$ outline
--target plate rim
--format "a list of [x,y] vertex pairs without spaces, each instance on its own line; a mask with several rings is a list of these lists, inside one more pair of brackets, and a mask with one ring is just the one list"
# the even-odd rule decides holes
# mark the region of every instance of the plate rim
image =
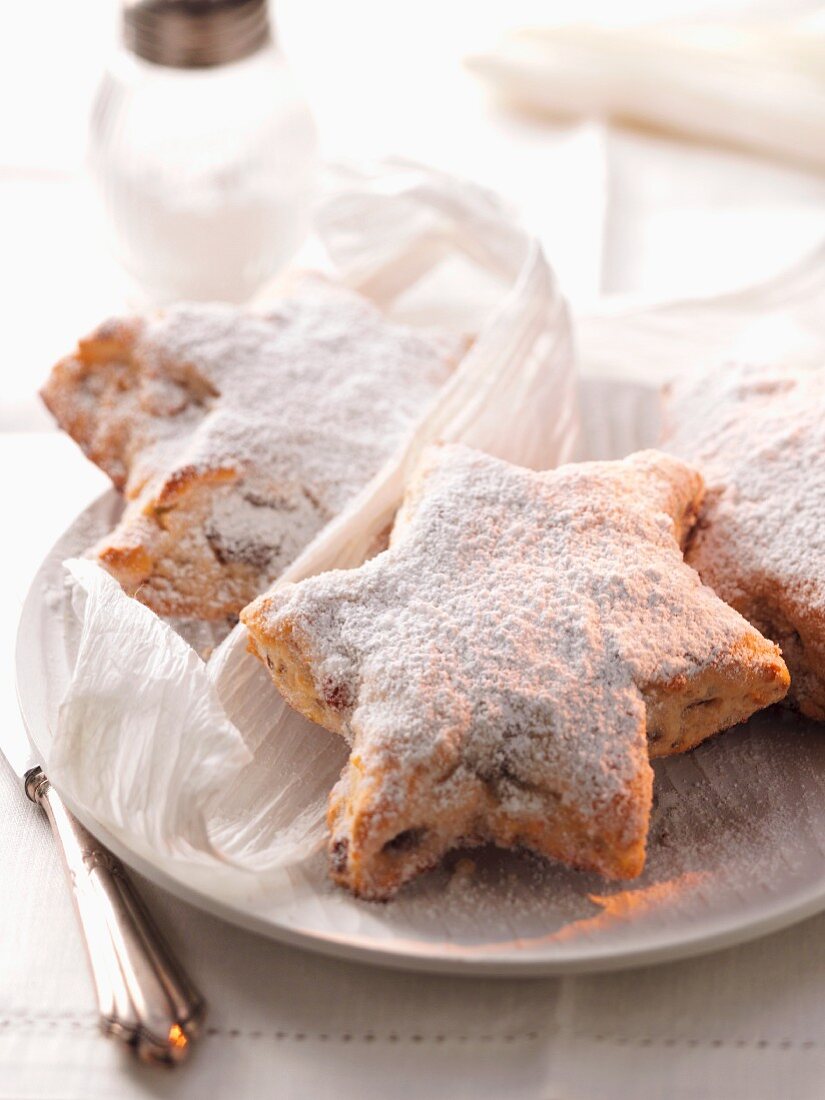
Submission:
[[[672,933],[646,947],[631,946],[623,950],[614,945],[600,952],[592,940],[576,953],[569,950],[565,956],[526,954],[520,957],[512,954],[445,952],[443,945],[428,951],[423,940],[421,950],[397,947],[357,935],[333,935],[294,926],[273,916],[264,916],[227,901],[214,898],[208,892],[178,878],[135,847],[129,838],[109,828],[56,787],[69,808],[88,830],[134,871],[188,904],[239,927],[290,946],[329,956],[392,969],[464,976],[537,978],[556,975],[618,971],[695,957],[744,943],[790,926],[825,910],[825,876],[805,881],[795,893],[775,896],[772,904],[749,917],[745,912],[738,921],[730,914],[699,922],[696,934]],[[39,651],[42,645],[26,636],[40,612],[44,574],[54,560],[55,551],[81,517],[115,499],[115,489],[108,489],[91,500],[59,537],[40,564],[32,580],[21,609],[15,641],[14,670],[18,702],[27,735],[39,754],[36,707],[32,694],[37,682],[29,670],[32,646]]]

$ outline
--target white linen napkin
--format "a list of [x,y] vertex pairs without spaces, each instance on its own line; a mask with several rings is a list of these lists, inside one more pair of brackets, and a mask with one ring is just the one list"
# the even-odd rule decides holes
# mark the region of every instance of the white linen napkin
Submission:
[[557,116],[609,117],[666,130],[696,139],[730,144],[825,170],[825,17],[793,21],[784,18],[707,22],[671,22],[632,26],[574,25],[524,29],[509,33],[490,51],[468,57],[467,66],[511,103]]

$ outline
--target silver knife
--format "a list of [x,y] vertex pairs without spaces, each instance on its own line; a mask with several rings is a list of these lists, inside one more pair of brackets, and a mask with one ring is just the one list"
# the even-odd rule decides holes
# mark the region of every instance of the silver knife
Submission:
[[28,797],[45,811],[59,848],[85,944],[98,1001],[101,1030],[127,1045],[141,1061],[174,1065],[186,1060],[205,1014],[205,1003],[174,958],[129,880],[122,863],[78,822],[50,783],[36,757],[20,721],[0,732],[0,752],[21,782]]

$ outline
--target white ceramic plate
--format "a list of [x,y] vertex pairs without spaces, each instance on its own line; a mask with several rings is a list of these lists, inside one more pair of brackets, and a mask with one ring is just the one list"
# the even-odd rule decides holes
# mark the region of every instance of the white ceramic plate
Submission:
[[[533,975],[626,967],[681,957],[740,942],[791,923],[825,908],[825,727],[771,711],[685,755],[656,763],[655,801],[645,875],[629,884],[608,884],[595,875],[566,870],[528,856],[488,850],[454,854],[443,867],[408,887],[396,901],[383,905],[360,902],[329,884],[322,853],[267,888],[248,873],[228,867],[217,872],[169,863],[124,834],[114,834],[80,811],[81,820],[124,860],[152,880],[195,905],[273,938],[325,952],[385,965],[444,972]],[[23,611],[17,649],[18,690],[25,723],[36,746],[45,755],[68,674],[61,603],[54,595],[61,585],[61,560],[87,546],[97,532],[111,526],[120,507],[117,495],[109,492],[85,511],[55,547],[36,577]],[[590,382],[583,387],[583,457],[617,457],[656,439],[654,392],[621,383]]]

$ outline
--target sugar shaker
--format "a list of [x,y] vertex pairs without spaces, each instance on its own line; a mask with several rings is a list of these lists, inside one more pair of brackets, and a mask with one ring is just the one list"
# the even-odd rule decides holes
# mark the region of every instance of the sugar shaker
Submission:
[[244,301],[293,256],[307,232],[316,162],[316,134],[310,111],[276,44],[266,0],[123,0],[122,35],[101,82],[93,108],[90,139],[90,164],[118,258],[146,301],[159,304],[176,299]]

